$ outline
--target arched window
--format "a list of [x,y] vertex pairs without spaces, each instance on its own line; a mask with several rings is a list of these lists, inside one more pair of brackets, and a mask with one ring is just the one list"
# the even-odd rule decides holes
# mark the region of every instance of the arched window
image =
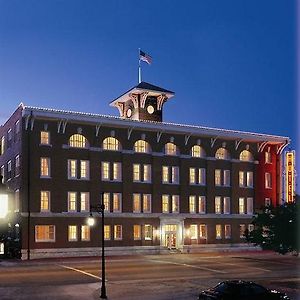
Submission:
[[203,149],[204,148],[198,145],[194,145],[191,149],[191,153],[192,157],[205,157],[206,155],[205,150]]
[[103,140],[103,150],[104,150],[120,151],[121,149],[121,145],[120,143],[116,138],[112,137],[108,137]]
[[170,143],[170,142],[166,144],[165,145],[165,154],[170,155],[175,155],[180,154],[177,152],[179,152],[176,145],[174,143]]
[[242,161],[252,161],[254,160],[253,156],[251,152],[247,150],[243,150],[240,154],[240,158],[238,158]]
[[230,159],[230,154],[228,150],[224,148],[220,148],[216,151],[215,156],[215,158],[218,159]]
[[134,151],[140,153],[147,153],[151,152],[151,149],[149,143],[143,140],[139,140],[135,142],[134,147]]
[[69,145],[70,147],[83,148],[87,148],[88,146],[88,142],[86,138],[83,135],[79,134],[73,134],[69,139]]

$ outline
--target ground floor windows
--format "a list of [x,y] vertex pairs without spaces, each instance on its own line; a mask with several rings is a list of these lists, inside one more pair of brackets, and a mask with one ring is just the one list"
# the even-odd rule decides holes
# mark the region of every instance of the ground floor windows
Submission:
[[54,242],[55,240],[55,226],[53,225],[36,225],[35,228],[35,241],[38,242]]
[[81,240],[84,241],[90,241],[90,227],[87,225],[82,225],[81,228]]
[[134,240],[141,240],[141,225],[134,225],[133,228],[133,232]]
[[68,241],[77,241],[77,226],[75,225],[69,225],[68,228]]
[[114,225],[114,240],[122,240],[122,225]]

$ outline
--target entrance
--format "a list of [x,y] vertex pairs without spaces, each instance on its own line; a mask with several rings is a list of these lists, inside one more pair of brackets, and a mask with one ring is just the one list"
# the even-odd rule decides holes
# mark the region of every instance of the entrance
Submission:
[[177,225],[175,224],[166,224],[164,230],[165,233],[164,246],[168,248],[169,249],[176,249],[177,247]]

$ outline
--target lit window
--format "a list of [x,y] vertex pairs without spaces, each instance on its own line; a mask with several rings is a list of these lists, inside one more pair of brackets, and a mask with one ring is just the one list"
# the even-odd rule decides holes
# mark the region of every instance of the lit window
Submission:
[[165,183],[179,184],[179,167],[177,166],[163,166],[162,169],[162,183],[167,184]]
[[106,212],[110,212],[110,193],[103,193],[103,197],[104,211]]
[[139,194],[133,194],[133,212],[136,213],[140,213],[141,211],[141,195]]
[[143,212],[146,213],[151,213],[151,194],[143,194]]
[[68,159],[68,179],[76,179],[77,177],[77,161],[72,159]]
[[206,239],[207,237],[207,226],[204,224],[200,224],[199,230],[200,228],[199,235],[200,239]]
[[113,212],[118,212],[118,213],[122,211],[122,194],[120,193],[113,193]]
[[173,183],[178,184],[179,182],[179,167],[177,166],[172,166],[171,169],[172,170],[171,183]]
[[197,226],[196,224],[192,224],[191,226],[190,224],[190,239],[193,240],[197,240],[198,234],[197,230]]
[[76,212],[77,210],[77,193],[75,192],[68,192],[68,212]]
[[1,144],[0,155],[3,155],[5,150],[5,138],[4,135],[1,139]]
[[203,214],[206,213],[206,200],[205,196],[199,196],[199,213]]
[[247,178],[247,182],[246,183],[247,187],[253,187],[253,172],[247,172],[246,174]]
[[153,231],[152,229],[152,225],[146,224],[145,225],[145,240],[152,240]]
[[225,239],[230,239],[231,237],[231,225],[230,224],[226,224],[224,228]]
[[87,160],[80,160],[80,179],[89,179],[89,172],[90,174],[89,167],[89,161]]
[[220,224],[216,224],[216,239],[221,239],[222,237],[222,228]]
[[189,212],[192,213],[196,213],[196,196],[189,196]]
[[140,166],[141,168],[140,164],[133,164],[133,181],[141,181],[141,177]]
[[253,198],[247,198],[247,214],[253,214]]
[[217,159],[223,159],[227,160],[230,159],[230,155],[227,149],[223,148],[219,148],[216,152],[215,157]]
[[108,137],[104,139],[103,144],[103,150],[119,151],[121,150],[121,146],[119,142],[116,138],[112,137]]
[[89,205],[89,199],[90,197],[89,192],[81,192],[80,195],[80,211],[83,212],[88,212],[90,210]]
[[216,198],[215,196],[215,214],[221,214],[221,197],[217,196]]
[[271,173],[265,173],[265,188],[272,188],[271,175]]
[[224,205],[223,206],[224,214],[230,214],[230,197],[224,197],[223,202]]
[[140,153],[149,153],[150,151],[150,146],[146,141],[142,140],[139,140],[135,142],[134,147],[134,151]]
[[224,170],[224,186],[230,186],[230,170]]
[[205,151],[204,150],[201,146],[197,145],[194,145],[191,150],[191,153],[192,157],[205,157],[206,155]]
[[245,161],[252,162],[254,160],[253,157],[253,156],[251,152],[247,150],[243,150],[240,154],[240,159],[241,161]]
[[245,185],[245,179],[244,172],[243,171],[239,171],[239,185],[240,187],[244,187]]
[[43,177],[50,177],[50,158],[42,157],[40,159],[40,176]]
[[122,173],[121,166],[122,166],[120,162],[114,162],[113,165],[113,180],[116,181],[121,181],[122,179]]
[[108,162],[102,162],[102,180],[105,181],[109,181],[110,179],[110,163]]
[[165,146],[165,154],[168,155],[173,155],[173,156],[177,155],[177,146],[175,144],[171,143],[167,143]]
[[50,192],[48,191],[41,191],[40,196],[40,208],[41,212],[49,212],[50,210]]
[[110,240],[111,238],[111,229],[110,225],[104,225],[104,240]]
[[271,164],[272,163],[272,159],[271,154],[270,152],[265,152],[265,163]]
[[198,171],[198,183],[201,185],[205,185],[206,183],[206,170],[203,168],[199,168]]
[[114,240],[122,240],[122,225],[114,225]]
[[90,227],[87,225],[81,225],[81,240],[84,241],[90,241]]
[[75,225],[69,225],[68,228],[68,241],[77,241],[77,226]]
[[190,168],[189,171],[190,184],[196,184],[196,169],[194,168]]
[[40,134],[40,144],[45,145],[49,145],[50,143],[50,132],[46,131],[41,131]]
[[144,173],[143,171],[144,179],[143,177],[144,182],[149,182],[150,184],[151,180],[151,165],[149,164],[145,164],[143,165],[144,169]]
[[245,234],[246,226],[245,224],[241,224],[239,225],[240,231],[240,238],[245,238]]
[[220,186],[221,184],[221,170],[219,169],[215,169],[215,184],[216,186]]
[[169,181],[169,167],[167,166],[163,166],[162,169],[162,182],[164,183],[168,183]]
[[79,134],[75,134],[71,136],[69,140],[69,145],[70,147],[81,148],[87,148],[88,146],[88,142],[86,138],[83,135]]
[[35,228],[35,241],[38,242],[55,242],[55,226],[53,225],[36,225]]
[[135,225],[134,224],[133,229],[134,240],[141,240],[141,225]]
[[245,214],[245,198],[239,198],[239,214]]
[[179,195],[172,195],[172,212],[175,213],[179,213]]
[[15,176],[19,175],[20,173],[20,157],[18,154],[15,158]]
[[165,213],[169,213],[169,195],[162,195],[162,212]]

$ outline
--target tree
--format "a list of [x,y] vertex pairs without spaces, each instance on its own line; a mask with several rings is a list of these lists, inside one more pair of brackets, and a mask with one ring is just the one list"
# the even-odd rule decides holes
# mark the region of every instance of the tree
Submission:
[[298,218],[300,207],[300,201],[296,201],[292,203],[286,203],[280,206],[275,207],[269,206],[263,207],[260,212],[257,213],[252,222],[254,226],[254,230],[250,232],[246,230],[245,234],[247,241],[253,243],[262,247],[262,249],[266,249],[273,250],[281,254],[285,254],[289,252],[295,252],[299,255],[300,247],[299,225],[300,225]]

